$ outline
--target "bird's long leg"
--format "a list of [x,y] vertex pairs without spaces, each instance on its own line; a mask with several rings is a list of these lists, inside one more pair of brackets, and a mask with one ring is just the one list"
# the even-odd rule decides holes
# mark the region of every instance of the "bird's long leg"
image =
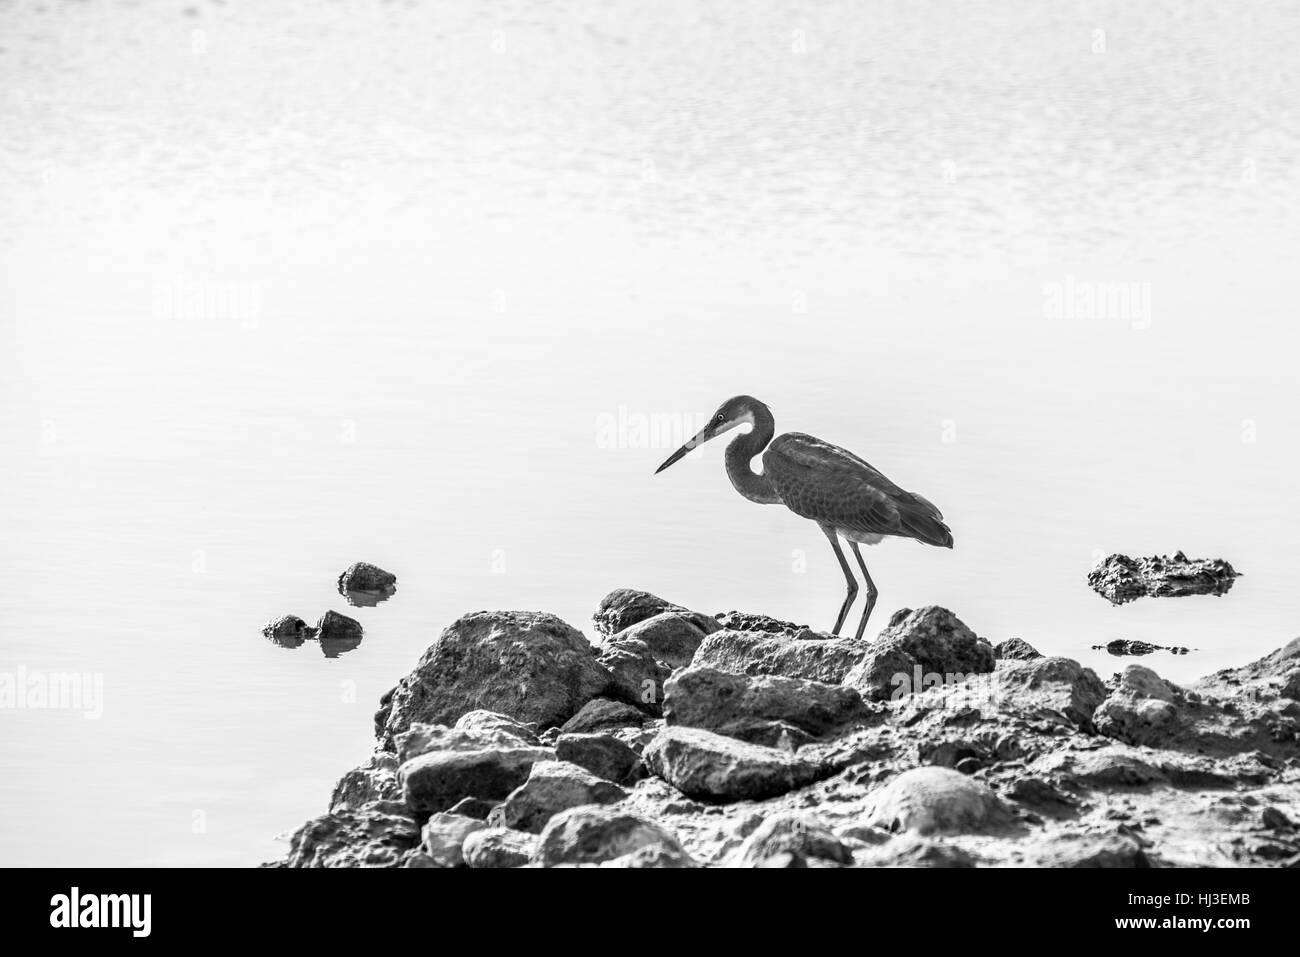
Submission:
[[822,530],[827,536],[838,560],[846,579],[847,587],[846,597],[840,609],[832,634],[837,637],[858,591],[858,584],[845,557],[833,527],[821,525]]
[[855,637],[860,640],[862,637],[870,615],[873,609],[879,592],[870,576],[862,556],[857,542],[850,541],[850,546],[856,558],[863,575],[867,591],[865,608]]

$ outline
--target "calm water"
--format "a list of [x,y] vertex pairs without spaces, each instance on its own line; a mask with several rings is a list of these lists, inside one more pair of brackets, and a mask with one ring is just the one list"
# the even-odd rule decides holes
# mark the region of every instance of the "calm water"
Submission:
[[[512,607],[551,609],[580,628],[608,588],[637,585],[708,612],[739,606],[828,628],[843,591],[839,570],[815,525],[739,498],[722,475],[720,444],[652,477],[679,434],[646,443],[642,422],[688,427],[732,393],[752,392],[773,407],[779,429],[809,431],[847,446],[942,506],[958,539],[953,553],[897,541],[869,551],[882,624],[895,608],[941,602],[993,641],[1015,635],[1111,674],[1122,662],[1088,648],[1119,636],[1199,649],[1145,660],[1178,681],[1258,657],[1297,634],[1300,428],[1294,369],[1299,13],[1288,3],[677,2],[457,3],[44,2],[0,8],[0,322],[0,516],[0,671],[89,672],[103,678],[103,714],[0,709],[0,861],[13,864],[253,864],[281,852],[275,836],[324,809],[333,780],[368,753],[373,705],[448,622],[469,609]],[[1246,573],[1228,597],[1109,606],[1082,583],[1096,554],[1179,550],[1229,559]],[[346,610],[333,579],[358,558],[395,570],[401,582],[392,602],[353,612],[369,629],[361,648],[336,659],[273,647],[258,632],[270,616]],[[1132,297],[1087,305],[1099,282]]]

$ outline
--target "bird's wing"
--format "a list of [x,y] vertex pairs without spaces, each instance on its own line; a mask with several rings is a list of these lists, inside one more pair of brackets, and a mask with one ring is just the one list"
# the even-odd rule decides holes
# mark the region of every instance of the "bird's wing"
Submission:
[[764,470],[783,503],[797,514],[823,524],[865,533],[906,536],[932,544],[950,547],[952,538],[937,508],[923,498],[903,490],[871,465],[847,450],[802,433],[788,433],[777,437],[763,454]]

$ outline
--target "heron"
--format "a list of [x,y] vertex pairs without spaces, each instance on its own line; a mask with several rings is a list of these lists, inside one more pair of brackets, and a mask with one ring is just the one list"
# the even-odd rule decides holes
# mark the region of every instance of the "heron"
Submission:
[[[954,539],[938,508],[919,494],[902,489],[861,458],[840,447],[803,433],[785,433],[773,439],[776,423],[767,405],[748,395],[728,398],[700,431],[664,461],[654,474],[664,471],[700,445],[745,423],[752,427],[731,441],[725,451],[725,470],[733,486],[745,498],[759,504],[782,504],[794,513],[817,523],[828,539],[846,579],[847,594],[839,610],[832,634],[838,636],[858,592],[858,585],[838,539],[846,539],[861,571],[868,597],[855,637],[861,639],[879,594],[860,551],[860,545],[876,545],[886,537],[909,538],[928,545],[952,549]],[[762,453],[763,473],[753,471],[752,460]]]

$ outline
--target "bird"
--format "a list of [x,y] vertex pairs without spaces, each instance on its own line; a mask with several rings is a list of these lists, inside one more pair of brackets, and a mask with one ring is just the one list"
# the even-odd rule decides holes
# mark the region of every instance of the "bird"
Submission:
[[[837,638],[858,592],[858,585],[838,539],[846,539],[861,571],[867,592],[866,605],[854,638],[861,639],[879,594],[858,546],[879,544],[885,537],[909,538],[928,545],[951,549],[954,538],[939,509],[922,495],[904,490],[863,459],[845,449],[805,433],[791,432],[773,438],[776,423],[768,406],[750,395],[739,395],[726,400],[703,428],[655,469],[657,475],[701,445],[745,423],[753,427],[729,442],[725,454],[725,470],[734,488],[748,500],[761,504],[781,504],[799,516],[815,521],[829,540],[846,580],[847,591],[832,632]],[[753,471],[752,460],[762,453],[763,473]]]

